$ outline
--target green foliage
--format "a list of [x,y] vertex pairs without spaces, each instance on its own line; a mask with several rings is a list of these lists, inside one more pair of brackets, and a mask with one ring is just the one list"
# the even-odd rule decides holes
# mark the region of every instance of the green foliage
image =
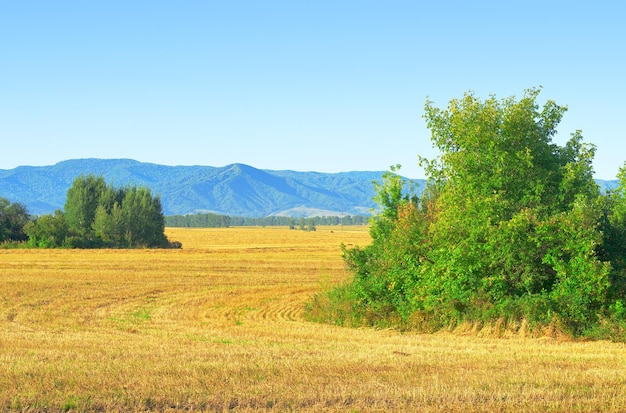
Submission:
[[23,205],[19,203],[12,203],[8,200],[0,197],[0,243],[10,241],[14,242],[25,241],[27,237],[24,231],[24,227],[28,224],[30,217],[27,208]]
[[29,239],[29,245],[33,247],[46,248],[53,248],[65,246],[66,241],[69,235],[69,227],[66,222],[64,213],[60,210],[56,210],[54,214],[50,215],[45,215],[37,218],[25,227],[25,231]]
[[541,108],[537,102],[540,90],[531,88],[520,101],[512,97],[499,101],[493,96],[483,102],[468,92],[462,99],[452,100],[446,109],[436,108],[432,102],[426,102],[425,118],[440,156],[434,160],[419,159],[429,176],[426,186],[419,199],[406,189],[395,165],[376,188],[380,214],[371,220],[372,244],[364,248],[343,249],[345,261],[355,275],[349,292],[340,296],[352,300],[353,315],[364,324],[410,326],[428,330],[445,327],[463,322],[526,321],[532,325],[546,325],[554,322],[573,335],[587,334],[603,323],[626,325],[623,303],[626,284],[626,166],[620,173],[620,188],[606,195],[601,193],[593,178],[592,164],[595,146],[584,143],[578,130],[562,148],[551,141],[566,109],[548,100]]
[[[167,240],[164,234],[165,221],[161,209],[161,205],[159,197],[152,197],[149,189],[145,188],[133,188],[126,189],[125,196],[120,208],[121,221],[123,226],[124,231],[123,238],[126,246],[159,247],[167,246]],[[113,213],[111,218],[115,218]]]
[[103,177],[85,176],[80,175],[73,183],[68,191],[65,213],[59,210],[53,215],[46,215],[38,218],[27,226],[26,231],[29,237],[29,245],[39,247],[62,247],[85,248],[107,247],[122,248],[149,247],[180,247],[180,243],[170,244],[164,233],[165,221],[159,196],[153,197],[149,189],[141,187],[116,188],[105,183]]
[[68,190],[64,209],[66,221],[70,228],[78,234],[78,236],[87,241],[94,239],[94,235],[93,225],[97,208],[104,194],[107,190],[106,182],[102,176],[98,177],[91,175],[82,175],[73,181],[72,185]]

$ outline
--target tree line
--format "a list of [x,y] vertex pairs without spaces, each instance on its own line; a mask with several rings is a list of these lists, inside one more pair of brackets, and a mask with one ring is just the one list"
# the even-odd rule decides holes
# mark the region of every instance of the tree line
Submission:
[[406,189],[406,183],[398,173],[400,166],[394,166],[375,187],[381,212],[373,218],[370,227],[372,243],[366,247],[343,248],[344,259],[354,275],[351,281],[315,297],[307,307],[308,318],[340,324],[389,326],[430,331],[452,327],[465,323],[476,325],[495,325],[514,330],[523,324],[538,330],[550,325],[572,335],[626,340],[626,164],[619,170],[619,188],[602,193],[593,178],[592,161],[597,147],[584,142],[580,131],[576,131],[562,147],[551,141],[567,108],[549,100],[541,106],[537,103],[540,89],[529,89],[520,100],[515,98],[482,100],[470,93],[451,101],[446,109],[427,101],[424,118],[440,155],[434,159],[420,158],[420,163],[429,177],[420,195]]
[[302,217],[298,218],[282,216],[254,217],[247,217],[233,216],[211,213],[199,213],[195,214],[165,216],[165,222],[166,226],[171,227],[210,228],[218,228],[236,226],[287,226],[293,229],[306,227],[307,228],[314,228],[320,225],[328,226],[341,225],[363,225],[367,224],[369,220],[369,216],[362,216],[358,215],[313,217],[306,218]]
[[62,247],[73,248],[136,248],[141,247],[158,248],[181,247],[178,242],[169,242],[164,233],[165,221],[159,196],[153,196],[148,188],[131,186],[117,188],[107,184],[102,176],[97,177],[91,174],[76,178],[68,190],[64,210],[57,210],[52,214],[31,218],[24,206],[18,203],[11,204],[8,200],[0,199],[0,242],[17,242],[26,241],[29,247],[50,248]]

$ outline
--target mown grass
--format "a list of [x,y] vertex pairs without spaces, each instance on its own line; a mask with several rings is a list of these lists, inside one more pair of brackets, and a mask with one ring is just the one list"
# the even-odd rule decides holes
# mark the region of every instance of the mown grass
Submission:
[[183,250],[0,250],[0,410],[33,411],[174,411],[178,410],[376,411],[626,411],[626,346],[600,341],[573,342],[559,337],[525,338],[519,335],[506,339],[481,337],[471,331],[427,335],[384,330],[352,329],[303,321],[303,307],[318,291],[346,279],[339,243],[364,245],[370,241],[366,228],[320,228],[314,233],[277,228],[167,229],[168,238],[183,242]]

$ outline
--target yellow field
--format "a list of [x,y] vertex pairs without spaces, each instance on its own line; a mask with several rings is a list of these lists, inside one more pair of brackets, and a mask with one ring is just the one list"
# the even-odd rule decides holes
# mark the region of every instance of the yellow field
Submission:
[[579,342],[525,338],[495,339],[447,333],[430,335],[344,328],[302,321],[302,306],[316,291],[347,278],[338,244],[368,244],[368,229],[345,227],[306,232],[277,228],[167,229],[169,239],[183,242],[183,250],[0,250],[0,410],[37,411],[175,411],[180,410],[379,411],[626,411],[626,345],[606,342]]

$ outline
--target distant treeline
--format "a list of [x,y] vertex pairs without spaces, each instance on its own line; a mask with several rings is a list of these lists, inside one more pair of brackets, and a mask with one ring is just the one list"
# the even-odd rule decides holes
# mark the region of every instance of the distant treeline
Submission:
[[210,213],[200,213],[196,214],[165,216],[165,225],[170,227],[211,228],[229,227],[234,226],[288,226],[291,228],[313,228],[319,225],[363,225],[368,223],[370,217],[357,215],[353,216],[349,215],[341,217],[334,216],[299,218],[279,216],[259,217],[233,217],[225,215]]

